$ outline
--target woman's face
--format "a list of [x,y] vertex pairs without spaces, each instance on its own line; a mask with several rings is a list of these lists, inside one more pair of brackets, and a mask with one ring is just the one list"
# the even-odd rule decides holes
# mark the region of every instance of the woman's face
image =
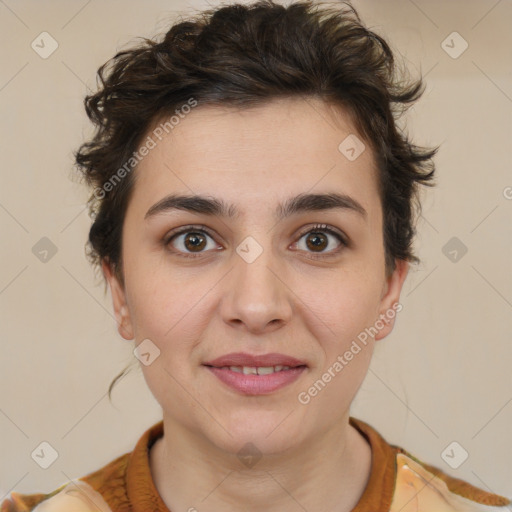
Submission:
[[[104,270],[111,287],[120,335],[141,345],[141,367],[149,387],[163,409],[165,421],[179,431],[233,453],[250,441],[263,453],[280,452],[346,427],[349,406],[366,375],[375,343],[368,331],[378,340],[391,332],[402,285],[407,273],[407,263],[399,262],[393,275],[386,277],[382,227],[382,213],[373,154],[354,139],[355,131],[349,119],[318,100],[285,99],[246,111],[199,106],[181,119],[160,141],[151,131],[147,132],[156,143],[134,171],[136,180],[123,226],[124,289],[104,264]],[[226,362],[206,366],[219,357],[234,353],[250,355],[280,354],[274,359],[247,366],[273,366],[269,375],[251,375],[252,369],[220,369]],[[275,367],[285,357],[295,358],[302,367],[278,372]],[[203,201],[161,203],[168,196],[202,196]],[[337,203],[323,196],[335,194],[346,201]],[[227,206],[222,213],[205,201]],[[244,366],[244,359],[233,359],[228,365]],[[310,195],[319,195],[304,201],[293,199]]]

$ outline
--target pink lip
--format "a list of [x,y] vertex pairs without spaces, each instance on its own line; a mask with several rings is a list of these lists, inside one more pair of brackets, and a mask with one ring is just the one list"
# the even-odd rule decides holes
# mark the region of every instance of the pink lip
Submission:
[[280,365],[294,367],[303,366],[307,366],[306,363],[290,356],[277,353],[271,353],[263,355],[255,355],[240,352],[236,353],[231,353],[217,358],[209,362],[203,363],[206,366],[216,367],[219,368],[227,366],[267,367]]
[[[246,395],[262,395],[270,393],[286,386],[295,381],[306,370],[306,366],[301,366],[281,371],[266,375],[247,375],[233,371],[227,368],[221,368],[210,366],[206,366],[213,374],[225,384],[239,392]],[[229,365],[232,366],[240,366],[238,365]]]
[[[270,393],[290,384],[294,381],[306,370],[307,366],[305,363],[293,357],[277,353],[271,353],[263,355],[253,355],[239,352],[224,355],[204,364],[217,378],[230,387],[243,394],[250,395],[260,395]],[[226,367],[236,366],[239,367],[262,367],[279,366],[290,366],[290,369],[281,371],[266,375],[246,375],[242,373],[233,371]]]

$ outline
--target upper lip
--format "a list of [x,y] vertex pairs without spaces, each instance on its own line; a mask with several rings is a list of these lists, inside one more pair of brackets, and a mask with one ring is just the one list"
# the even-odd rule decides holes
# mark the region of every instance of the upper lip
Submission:
[[276,353],[272,353],[261,355],[250,355],[252,354],[237,352],[239,353],[230,353],[217,358],[203,364],[208,366],[221,367],[231,366],[246,367],[268,367],[281,365],[293,367],[302,366],[307,366],[306,363],[288,355]]

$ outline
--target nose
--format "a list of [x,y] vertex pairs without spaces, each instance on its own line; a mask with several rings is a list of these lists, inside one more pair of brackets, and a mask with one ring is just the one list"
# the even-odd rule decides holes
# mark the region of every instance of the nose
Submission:
[[224,290],[221,308],[221,313],[225,322],[238,329],[247,331],[254,334],[259,334],[276,330],[289,323],[292,313],[292,305],[290,301],[293,294],[286,282],[285,272],[281,268],[271,250],[265,249],[255,260],[245,259],[237,253],[233,254],[234,267],[223,284]]

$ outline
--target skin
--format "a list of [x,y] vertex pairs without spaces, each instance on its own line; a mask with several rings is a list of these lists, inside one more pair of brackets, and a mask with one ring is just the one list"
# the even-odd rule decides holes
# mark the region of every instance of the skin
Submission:
[[[367,373],[375,343],[391,332],[395,319],[388,320],[383,329],[305,406],[297,397],[319,379],[365,328],[371,326],[398,302],[409,264],[398,259],[395,271],[386,276],[382,226],[382,208],[378,194],[375,161],[369,145],[355,161],[349,161],[337,148],[348,135],[357,133],[347,114],[316,99],[279,99],[247,111],[198,105],[137,165],[136,182],[125,218],[122,244],[124,287],[105,261],[102,268],[111,290],[120,335],[127,340],[151,339],[161,353],[149,366],[141,366],[147,384],[162,408],[165,434],[150,450],[151,469],[157,490],[170,510],[239,511],[242,504],[248,511],[350,511],[355,507],[367,484],[371,466],[371,450],[366,440],[349,424],[349,407]],[[279,352],[305,361],[309,368],[295,382],[266,396],[245,396],[225,386],[201,364],[229,352],[260,354]],[[144,220],[149,208],[169,193],[212,195],[238,207],[242,213],[236,220],[174,210]],[[304,212],[276,222],[272,213],[280,201],[302,193],[346,193],[366,208],[367,219],[348,209]],[[205,246],[199,254],[179,235],[165,247],[166,234],[190,223],[212,229],[214,237],[203,234]],[[327,232],[319,250],[306,243],[315,236],[306,232],[318,222],[339,229],[349,241],[347,248]],[[248,235],[254,238],[264,250],[253,263],[247,263],[235,250]],[[251,469],[241,463],[236,453],[250,441],[263,456]],[[179,255],[196,254],[194,259]]]

